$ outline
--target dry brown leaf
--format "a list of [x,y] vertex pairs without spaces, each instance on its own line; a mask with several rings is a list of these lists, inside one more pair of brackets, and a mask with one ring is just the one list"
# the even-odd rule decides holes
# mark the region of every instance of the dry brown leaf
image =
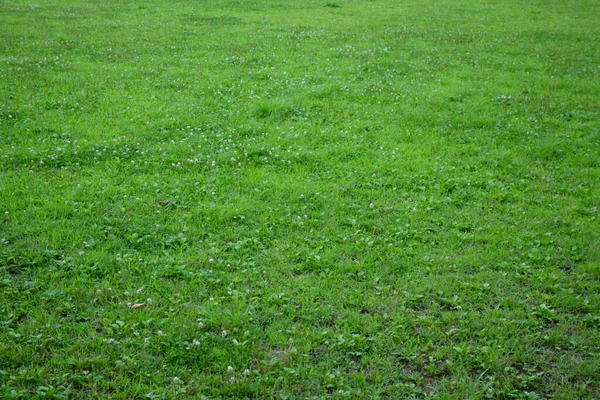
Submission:
[[131,306],[132,309],[137,309],[141,308],[145,306],[145,303],[136,303]]

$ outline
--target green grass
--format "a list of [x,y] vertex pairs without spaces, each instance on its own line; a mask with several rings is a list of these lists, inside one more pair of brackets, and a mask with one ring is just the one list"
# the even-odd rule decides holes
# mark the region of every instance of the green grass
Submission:
[[0,0],[0,399],[338,398],[397,399],[413,398],[588,399],[600,398],[600,44],[600,4],[596,1],[354,0],[154,1]]

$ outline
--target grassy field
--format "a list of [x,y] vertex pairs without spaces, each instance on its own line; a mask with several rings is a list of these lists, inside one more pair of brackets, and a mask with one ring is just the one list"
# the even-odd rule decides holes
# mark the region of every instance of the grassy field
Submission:
[[600,399],[600,2],[596,1],[354,0],[93,1],[71,0],[0,0],[0,399],[340,398],[391,399],[419,398]]

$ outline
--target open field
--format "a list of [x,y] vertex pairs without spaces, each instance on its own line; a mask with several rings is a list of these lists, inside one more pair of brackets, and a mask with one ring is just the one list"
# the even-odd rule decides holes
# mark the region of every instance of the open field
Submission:
[[600,399],[600,3],[593,0],[538,1],[248,0],[199,1],[0,0],[0,399],[340,398],[389,399],[425,398],[450,399]]

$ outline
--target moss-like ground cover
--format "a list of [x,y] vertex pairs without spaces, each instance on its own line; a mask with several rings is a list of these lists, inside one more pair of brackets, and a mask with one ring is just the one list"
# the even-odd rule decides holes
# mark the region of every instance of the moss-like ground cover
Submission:
[[247,0],[197,1],[1,0],[0,5],[0,399],[340,398],[391,399],[418,398],[579,399],[600,397],[600,133],[600,3],[592,0],[538,1]]

